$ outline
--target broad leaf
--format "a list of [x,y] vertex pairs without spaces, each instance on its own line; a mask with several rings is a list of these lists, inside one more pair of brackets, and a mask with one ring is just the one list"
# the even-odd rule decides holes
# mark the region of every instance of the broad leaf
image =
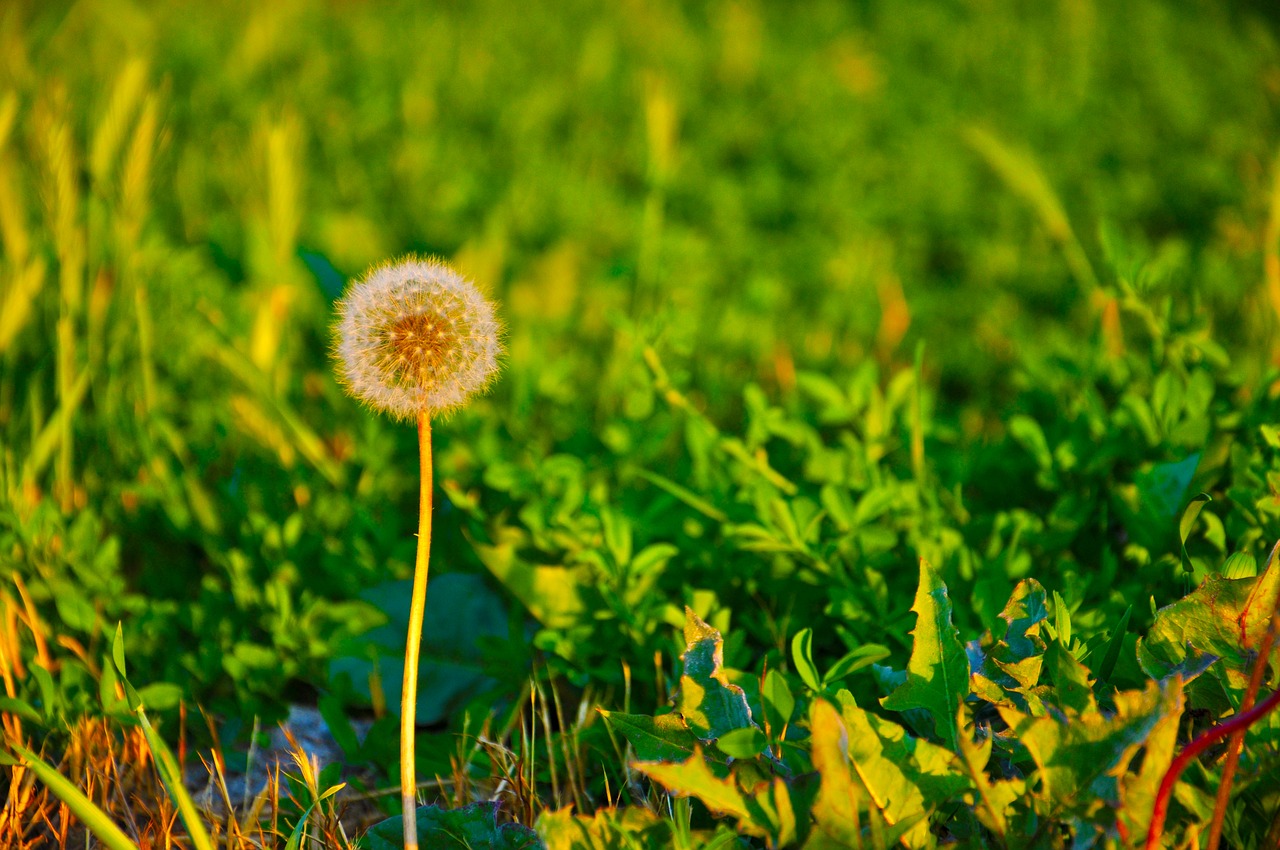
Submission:
[[[1025,793],[1027,783],[1020,779],[1001,779],[993,780],[987,776],[986,770],[993,748],[993,741],[988,733],[980,742],[975,742],[963,731],[959,739],[961,760],[960,765],[967,774],[973,789],[967,797],[980,822],[1003,843],[1008,829],[1007,812],[1012,803]],[[958,719],[958,726],[963,729],[963,713]]]
[[596,810],[592,816],[576,814],[570,808],[543,812],[536,824],[536,831],[545,843],[547,850],[614,850],[621,847],[630,850],[668,850],[673,844],[672,821],[638,805],[619,809],[609,808]]
[[[477,575],[450,573],[433,578],[428,589],[427,613],[424,621],[416,710],[418,721],[423,724],[438,723],[491,685],[493,681],[484,671],[480,640],[487,638],[506,639],[508,628],[503,602]],[[372,699],[372,680],[377,679],[387,706],[398,713],[403,683],[403,652],[408,629],[411,580],[383,583],[362,591],[361,598],[384,613],[387,622],[342,643],[329,666],[329,681],[342,692],[353,693],[367,701]]]
[[723,668],[723,641],[720,632],[705,622],[690,608],[686,608],[686,623],[684,633],[687,648],[682,656],[684,669],[680,687],[679,711],[694,734],[704,741],[713,740],[735,729],[754,728],[745,692],[739,687],[730,683]]
[[1120,806],[1119,815],[1128,828],[1129,834],[1135,836],[1144,834],[1150,822],[1159,786],[1175,755],[1178,744],[1178,734],[1185,704],[1181,680],[1174,677],[1165,689],[1166,713],[1159,718],[1147,738],[1141,763],[1136,771],[1126,772],[1119,780]]
[[[1068,815],[1087,816],[1104,806],[1117,807],[1119,803],[1117,780],[1164,716],[1176,710],[1180,697],[1180,688],[1175,684],[1163,689],[1152,681],[1144,691],[1122,691],[1115,694],[1116,710],[1110,717],[1094,711],[1068,717],[1055,712],[1037,718],[1002,706],[998,710],[1009,728],[1008,735],[1023,745],[1037,766],[1036,774],[1041,784],[1039,795],[1050,803],[1050,810],[1041,814],[1063,817]],[[1028,787],[1034,786],[1034,778],[1028,777]]]
[[529,611],[546,628],[569,628],[588,616],[592,605],[583,597],[582,588],[591,587],[589,582],[579,581],[573,569],[567,567],[538,565],[527,563],[518,556],[517,551],[528,542],[524,533],[515,528],[505,528],[500,531],[497,543],[491,546],[475,543],[474,548],[481,561],[490,571]]
[[684,761],[698,749],[699,740],[679,715],[671,714],[654,717],[598,710],[608,725],[623,736],[632,746],[636,759],[640,761]]
[[736,817],[740,831],[771,841],[774,846],[784,846],[797,838],[797,820],[789,786],[779,777],[762,783],[747,791],[743,791],[733,776],[722,777],[713,772],[700,752],[684,763],[634,763],[636,769],[678,796],[694,796],[713,812]]
[[1231,579],[1211,575],[1190,595],[1159,610],[1149,633],[1138,642],[1138,658],[1145,672],[1154,678],[1163,679],[1178,671],[1188,679],[1217,659],[1222,659],[1229,684],[1235,688],[1245,688],[1258,645],[1265,631],[1280,584],[1280,571],[1273,551],[1263,575],[1253,578]]
[[[857,707],[851,703],[844,703],[841,717],[848,732],[849,755],[860,780],[889,824],[902,824],[931,809],[934,804],[958,794],[970,785],[969,778],[960,770],[955,754],[925,740],[913,737],[901,726]],[[903,841],[909,848],[924,847],[930,843],[928,823],[923,819],[904,834]]]
[[839,846],[854,848],[861,846],[859,810],[863,807],[864,792],[859,781],[855,780],[848,752],[849,744],[847,732],[839,713],[831,704],[823,700],[815,700],[810,709],[811,759],[820,779],[819,791],[812,807],[812,814],[816,828]]
[[912,610],[917,614],[912,653],[908,664],[906,681],[880,702],[886,708],[897,712],[917,708],[926,710],[932,715],[937,735],[954,752],[959,748],[955,718],[960,702],[970,693],[969,660],[952,621],[952,605],[945,585],[927,562],[921,558],[919,585]]
[[[513,823],[497,824],[498,803],[494,802],[478,802],[457,809],[449,810],[433,805],[419,807],[416,811],[419,847],[434,850],[541,850],[546,846],[532,829]],[[400,815],[379,822],[368,831],[363,840],[364,850],[404,850],[403,821]]]

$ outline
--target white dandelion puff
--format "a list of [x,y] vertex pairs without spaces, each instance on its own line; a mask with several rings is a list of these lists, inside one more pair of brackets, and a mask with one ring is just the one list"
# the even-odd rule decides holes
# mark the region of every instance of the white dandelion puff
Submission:
[[501,352],[500,327],[491,305],[473,284],[441,261],[411,257],[375,267],[350,287],[338,306],[340,318],[335,328],[335,350],[340,364],[339,375],[348,392],[370,406],[404,420],[454,410],[489,383],[496,373]]

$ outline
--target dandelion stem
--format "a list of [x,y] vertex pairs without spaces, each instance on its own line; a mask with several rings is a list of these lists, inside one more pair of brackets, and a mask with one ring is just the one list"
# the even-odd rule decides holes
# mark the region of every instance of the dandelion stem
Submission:
[[401,787],[405,850],[417,850],[418,840],[416,825],[415,719],[419,655],[424,616],[430,552],[433,478],[430,417],[424,409],[418,416],[420,463],[420,504],[418,541],[406,649],[401,705]]

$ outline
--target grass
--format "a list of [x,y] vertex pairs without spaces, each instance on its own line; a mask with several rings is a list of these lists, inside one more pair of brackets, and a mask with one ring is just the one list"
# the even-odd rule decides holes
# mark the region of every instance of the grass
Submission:
[[[1262,631],[1203,639],[1183,656],[1172,638],[1212,590],[1246,600],[1280,534],[1280,408],[1274,396],[1280,352],[1280,50],[1275,13],[1258,4],[921,3],[908,14],[874,3],[533,4],[515,21],[505,3],[348,8],[297,0],[257,8],[92,1],[6,4],[0,18],[0,658],[6,740],[42,753],[137,841],[183,840],[114,670],[111,637],[121,623],[133,680],[154,724],[188,766],[215,751],[232,772],[254,733],[298,704],[319,705],[343,748],[347,787],[320,802],[310,822],[337,843],[396,811],[396,716],[417,490],[410,430],[371,419],[341,393],[328,351],[334,299],[365,267],[406,252],[443,256],[487,289],[508,328],[504,377],[438,432],[432,572],[417,715],[421,793],[455,811],[488,799],[554,847],[575,823],[607,846],[799,845],[837,809],[805,783],[842,781],[842,759],[802,741],[856,728],[888,748],[898,733],[964,760],[967,789],[949,797],[906,771],[935,837],[985,847],[1022,828],[1048,848],[1055,823],[1084,843],[1136,844],[1164,765],[1196,735],[1265,700],[1276,673],[1253,665]],[[751,723],[736,728],[734,781],[775,795],[734,800],[748,815],[713,818],[728,765],[641,770],[636,744],[594,709],[660,724],[683,747],[688,716],[686,607],[719,636],[722,668],[700,688],[742,688]],[[973,677],[956,726],[939,729],[881,703],[916,669],[919,559],[945,587],[957,641],[1040,670],[1035,682]],[[1166,832],[1181,846],[1218,828],[1231,846],[1273,846],[1276,720],[1269,714],[1248,730],[1230,799],[1213,800],[1225,766],[1211,752],[1178,780]],[[1090,808],[1007,732],[1058,713],[1085,729],[1117,729],[1146,707],[1152,724]],[[342,780],[333,767],[213,817],[211,828],[282,846],[304,810]],[[850,775],[858,842],[929,844],[883,805],[864,760]],[[66,844],[80,838],[44,783],[15,768],[4,811]],[[1030,656],[1001,614],[1043,592],[1045,612]],[[771,718],[782,690],[795,696],[786,718]],[[797,825],[763,816],[793,802]],[[469,828],[440,817],[421,830]]]

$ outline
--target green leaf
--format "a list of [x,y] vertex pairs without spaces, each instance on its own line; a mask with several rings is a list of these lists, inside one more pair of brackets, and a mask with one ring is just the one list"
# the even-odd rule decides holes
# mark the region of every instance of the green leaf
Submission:
[[763,732],[755,728],[742,728],[727,732],[716,741],[716,745],[719,750],[729,756],[736,759],[753,759],[765,751],[768,741]]
[[1246,552],[1237,552],[1229,556],[1219,573],[1225,578],[1230,579],[1250,578],[1257,575],[1257,562],[1253,555]]
[[684,763],[636,763],[635,768],[677,796],[694,796],[712,811],[734,817],[741,831],[771,841],[774,846],[785,846],[797,838],[797,821],[789,787],[780,777],[761,783],[745,793],[732,776],[722,777],[712,772],[700,751]]
[[1065,648],[1061,640],[1053,640],[1049,646],[1044,657],[1045,666],[1054,686],[1046,698],[1061,708],[1079,714],[1097,711],[1089,676],[1089,670]]
[[761,696],[765,712],[773,734],[779,735],[782,729],[788,725],[795,708],[795,700],[785,677],[778,670],[774,669],[768,672],[762,685]]
[[1165,711],[1156,721],[1146,739],[1141,763],[1136,771],[1131,770],[1124,773],[1119,779],[1119,818],[1127,826],[1130,835],[1142,835],[1150,823],[1158,788],[1174,758],[1178,745],[1178,735],[1185,706],[1185,700],[1181,680],[1176,678],[1170,681],[1165,692]]
[[127,677],[126,661],[125,656],[122,629],[122,624],[118,623],[112,646],[112,654],[114,665],[122,677]]
[[1055,590],[1053,594],[1054,602],[1054,628],[1057,640],[1061,642],[1064,647],[1070,647],[1072,633],[1070,609],[1063,597]]
[[1265,631],[1280,582],[1274,548],[1263,574],[1257,578],[1231,579],[1211,575],[1191,594],[1159,610],[1150,631],[1137,644],[1138,659],[1144,671],[1153,678],[1163,679],[1175,672],[1183,672],[1188,679],[1221,658],[1230,687],[1241,689],[1246,686],[1257,647]]
[[590,607],[580,589],[587,584],[578,580],[571,568],[528,564],[517,556],[517,550],[528,543],[527,534],[515,528],[505,527],[497,532],[498,542],[491,546],[475,543],[474,548],[481,561],[490,571],[527,609],[544,627],[553,629],[568,628],[590,616]]
[[683,761],[699,749],[699,740],[679,715],[671,714],[654,717],[607,711],[603,709],[597,709],[608,725],[623,736],[631,745],[637,761]]
[[814,692],[821,692],[821,686],[817,670],[812,658],[812,629],[807,628],[800,630],[792,639],[792,658],[797,672],[806,685]]
[[[899,725],[850,704],[842,706],[842,718],[848,733],[848,751],[857,773],[867,791],[889,824],[902,824],[924,813],[936,803],[949,799],[969,787],[971,781],[960,771],[957,756],[944,748],[910,735]],[[921,820],[905,832],[903,839],[908,847],[925,847],[930,836],[927,820]],[[954,717],[949,725],[954,729]]]
[[917,623],[913,633],[913,648],[907,671],[907,680],[880,702],[888,710],[901,711],[917,708],[927,711],[933,716],[937,736],[954,752],[959,747],[955,718],[960,702],[970,693],[969,660],[952,621],[952,606],[945,585],[925,560],[921,558],[919,586],[912,609],[917,615]]
[[285,850],[299,850],[301,842],[306,835],[306,826],[311,814],[319,804],[345,787],[345,783],[330,787],[307,806],[300,816],[285,846]]
[[[571,807],[555,811],[544,811],[538,818],[535,829],[545,843],[547,850],[610,850],[614,848],[629,850],[669,850],[673,845],[672,820],[662,817],[650,810],[635,805],[622,808],[599,808],[590,816],[575,814]],[[708,846],[705,839],[697,846]]]
[[[486,801],[474,803],[460,808],[449,810],[433,805],[419,807],[415,813],[418,831],[419,846],[424,850],[541,850],[546,847],[532,829],[513,823],[497,824],[498,803]],[[370,828],[362,842],[365,850],[403,850],[403,820],[400,815],[382,821]]]
[[1108,716],[1096,711],[1068,716],[1054,711],[1035,718],[1004,706],[997,707],[1009,730],[1009,737],[1023,744],[1038,769],[1026,778],[1028,787],[1034,787],[1037,778],[1042,784],[1040,793],[1051,805],[1045,816],[1062,817],[1071,814],[1082,816],[1095,810],[1099,801],[1118,808],[1119,801],[1117,780],[1165,716],[1176,709],[1181,687],[1175,677],[1166,688],[1152,681],[1144,691],[1120,691],[1115,694],[1115,713]]
[[[993,748],[993,740],[989,733],[979,742],[972,741],[967,733],[962,732],[959,737],[961,764],[968,776],[973,790],[969,799],[980,822],[995,834],[1000,843],[1004,843],[1008,827],[1007,815],[1009,807],[1026,792],[1026,782],[1020,779],[1000,779],[993,781],[987,776],[986,770]],[[962,713],[958,718],[958,728],[964,729],[963,708]]]
[[16,698],[0,697],[0,712],[10,713],[18,716],[26,720],[39,725],[42,721],[40,714],[27,702]]
[[[181,771],[168,747],[149,721],[144,700],[128,679],[126,673],[124,643],[121,627],[118,623],[112,651],[113,661],[119,673],[130,705],[139,720],[158,772],[163,783],[188,832],[191,842],[197,850],[213,850],[212,843],[207,831],[199,817],[195,804],[185,786]],[[154,693],[164,694],[164,688]]]
[[860,782],[855,782],[852,766],[848,753],[848,735],[839,713],[829,702],[815,699],[810,708],[811,758],[819,777],[819,789],[811,810],[816,828],[842,847],[856,848],[862,846],[859,812],[864,806],[864,793]]
[[1190,557],[1186,548],[1186,542],[1197,518],[1205,503],[1212,501],[1212,497],[1205,493],[1200,493],[1191,500],[1184,512],[1179,525],[1182,565],[1184,571],[1191,572],[1191,566]]
[[852,673],[883,660],[891,654],[889,648],[879,644],[866,644],[855,649],[848,653],[831,667],[823,677],[821,683],[824,689],[833,684],[841,681]]
[[744,690],[730,683],[723,669],[723,640],[720,632],[706,623],[690,608],[686,607],[686,622],[684,633],[686,648],[682,657],[684,670],[681,680],[678,710],[693,733],[703,741],[710,741],[736,729],[755,728]]
[[[416,715],[424,725],[439,722],[493,685],[493,679],[485,672],[482,642],[488,638],[506,639],[509,630],[503,600],[486,586],[480,575],[448,573],[432,578],[428,591],[428,613],[423,628]],[[328,679],[336,691],[372,701],[371,678],[379,680],[387,706],[398,714],[403,684],[403,653],[408,627],[412,580],[381,583],[360,592],[361,600],[384,614],[385,623],[345,640],[338,646],[328,668]],[[274,665],[274,653],[267,653],[266,659]]]
[[22,761],[76,817],[109,850],[138,850],[137,846],[119,829],[108,815],[99,808],[72,783],[36,754],[12,741],[6,741],[6,745],[19,756]]
[[1098,682],[1103,683],[1109,682],[1120,656],[1133,608],[1132,604],[1127,607],[1119,623],[1113,632],[1108,642],[1106,651],[1098,672]]

